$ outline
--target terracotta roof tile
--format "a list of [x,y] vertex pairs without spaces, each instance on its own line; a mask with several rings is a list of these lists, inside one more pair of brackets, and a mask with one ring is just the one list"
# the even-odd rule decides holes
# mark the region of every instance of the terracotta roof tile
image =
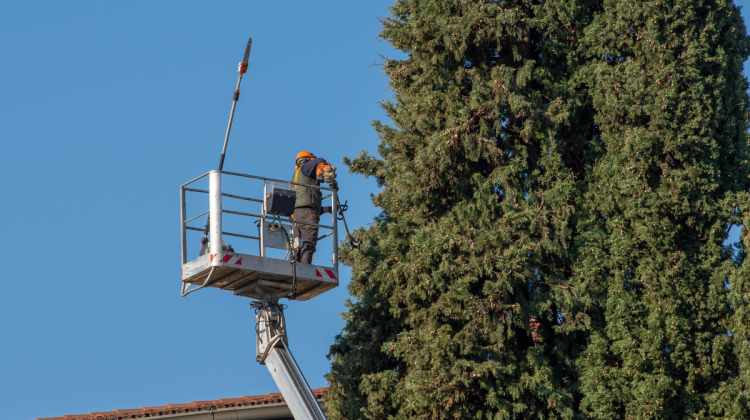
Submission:
[[217,403],[226,404],[235,404],[240,403],[245,401],[244,398],[240,397],[241,398],[232,398],[222,399],[216,400]]
[[113,412],[118,414],[121,415],[125,415],[135,413],[141,413],[144,411],[141,409],[122,409],[118,410],[114,410]]
[[189,404],[191,406],[196,406],[213,405],[214,403],[214,401],[194,401]]
[[168,404],[164,406],[165,408],[178,409],[192,406],[188,403],[186,404]]
[[[65,415],[59,417],[39,418],[34,420],[124,420],[132,418],[153,417],[190,412],[209,411],[212,409],[250,406],[280,403],[284,402],[283,396],[279,393],[270,393],[265,395],[247,396],[235,398],[227,398],[210,401],[194,401],[189,403],[175,404],[168,404],[164,406],[146,407],[134,409],[122,409],[105,412],[98,412],[85,414]],[[324,398],[328,388],[315,388],[312,391],[316,398],[320,399]]]

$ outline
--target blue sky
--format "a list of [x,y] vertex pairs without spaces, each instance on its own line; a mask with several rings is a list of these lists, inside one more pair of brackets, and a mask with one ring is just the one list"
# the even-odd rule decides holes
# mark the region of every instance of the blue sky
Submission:
[[[297,152],[305,148],[340,166],[343,156],[355,156],[363,149],[374,150],[378,140],[369,123],[384,116],[377,103],[390,97],[381,67],[371,65],[395,53],[387,43],[375,39],[379,31],[378,16],[385,16],[390,1],[285,2],[282,9],[277,2],[4,2],[0,2],[0,125],[3,129],[3,150],[0,154],[3,236],[0,247],[4,267],[0,311],[0,400],[4,419],[25,419],[278,392],[267,369],[255,362],[254,315],[245,299],[212,289],[180,298],[179,185],[217,166],[237,76],[236,70],[249,36],[254,38],[248,74],[244,79],[224,169],[289,180]],[[291,302],[286,313],[292,349],[312,387],[326,386],[327,349],[343,325],[340,314],[345,308],[347,274],[341,287],[309,302]],[[369,197],[375,183],[340,169],[341,199],[350,201],[349,224],[366,225],[374,213]],[[189,241],[197,245],[199,233]]]
[[[377,103],[391,96],[381,68],[372,64],[399,55],[386,43],[376,39],[379,29],[378,16],[385,16],[391,0],[304,2],[235,2],[162,1],[158,2],[1,2],[0,9],[0,124],[2,128],[0,233],[3,270],[0,311],[0,401],[5,419],[26,419],[277,392],[267,369],[254,361],[254,318],[246,300],[215,289],[180,298],[180,269],[178,185],[217,166],[240,60],[248,37],[254,38],[249,70],[244,80],[224,169],[284,179],[291,177],[294,155],[304,148],[340,166],[343,156],[354,157],[362,150],[376,151],[377,138],[369,123],[384,116]],[[286,313],[292,350],[312,387],[325,386],[328,348],[341,328],[349,272],[342,268],[343,286],[309,302],[291,302]],[[375,213],[369,197],[376,184],[340,169],[341,200],[349,200],[348,222],[353,226],[366,225]]]

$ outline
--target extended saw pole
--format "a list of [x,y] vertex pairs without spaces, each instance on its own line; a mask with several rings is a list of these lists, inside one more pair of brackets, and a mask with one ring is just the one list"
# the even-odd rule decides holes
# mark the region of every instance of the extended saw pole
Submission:
[[251,51],[252,38],[250,38],[247,45],[243,61],[239,63],[237,70],[239,74],[236,88],[234,92],[233,100],[227,129],[225,137],[220,161],[218,170],[222,171],[226,152],[236,106],[239,96],[240,90],[240,86],[243,76],[247,72],[250,49]]
[[[236,88],[234,92],[233,100],[227,129],[224,140],[222,152],[219,165],[219,171],[223,170],[223,166],[224,162],[229,138],[237,102],[239,98],[241,80],[247,70],[252,41],[252,38],[249,38],[244,56],[243,61],[239,63],[237,70],[239,74]],[[206,224],[203,237],[200,244],[205,245],[208,241],[208,236],[210,224],[210,217]]]

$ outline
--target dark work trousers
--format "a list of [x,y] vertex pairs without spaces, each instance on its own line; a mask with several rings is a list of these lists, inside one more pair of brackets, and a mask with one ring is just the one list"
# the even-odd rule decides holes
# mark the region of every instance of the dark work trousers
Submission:
[[[295,236],[305,243],[298,253],[297,261],[303,263],[310,264],[316,249],[319,228],[302,224],[295,224]],[[294,220],[308,223],[319,224],[320,216],[314,208],[308,207],[296,207],[294,213]]]

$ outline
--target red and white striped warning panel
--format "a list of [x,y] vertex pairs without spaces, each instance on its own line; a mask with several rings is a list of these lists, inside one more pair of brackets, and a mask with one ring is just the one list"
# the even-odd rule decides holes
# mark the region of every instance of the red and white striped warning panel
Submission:
[[[243,256],[247,261],[248,266],[242,268],[249,269],[258,270],[263,272],[268,271],[278,274],[284,273],[286,271],[276,272],[274,271],[281,268],[273,264],[264,267],[261,263],[261,257],[238,254],[224,253],[222,254],[210,254],[210,259],[211,263],[219,262],[227,266],[240,268],[243,264]],[[324,267],[312,266],[305,264],[301,264],[297,267],[298,275],[302,274],[302,278],[313,279],[317,278],[323,281],[337,281],[337,275],[332,269]],[[291,275],[291,269],[290,267],[288,275]],[[314,268],[314,278],[312,274]],[[281,263],[281,260],[276,261]]]
[[[220,262],[225,263],[238,265],[242,265],[242,257],[237,256],[232,254],[224,254],[220,261]],[[212,263],[217,254],[211,254],[210,257]]]
[[324,269],[316,267],[316,277],[320,277],[324,278],[328,277],[329,279],[336,280],[336,278],[335,274],[332,270],[326,269]]

